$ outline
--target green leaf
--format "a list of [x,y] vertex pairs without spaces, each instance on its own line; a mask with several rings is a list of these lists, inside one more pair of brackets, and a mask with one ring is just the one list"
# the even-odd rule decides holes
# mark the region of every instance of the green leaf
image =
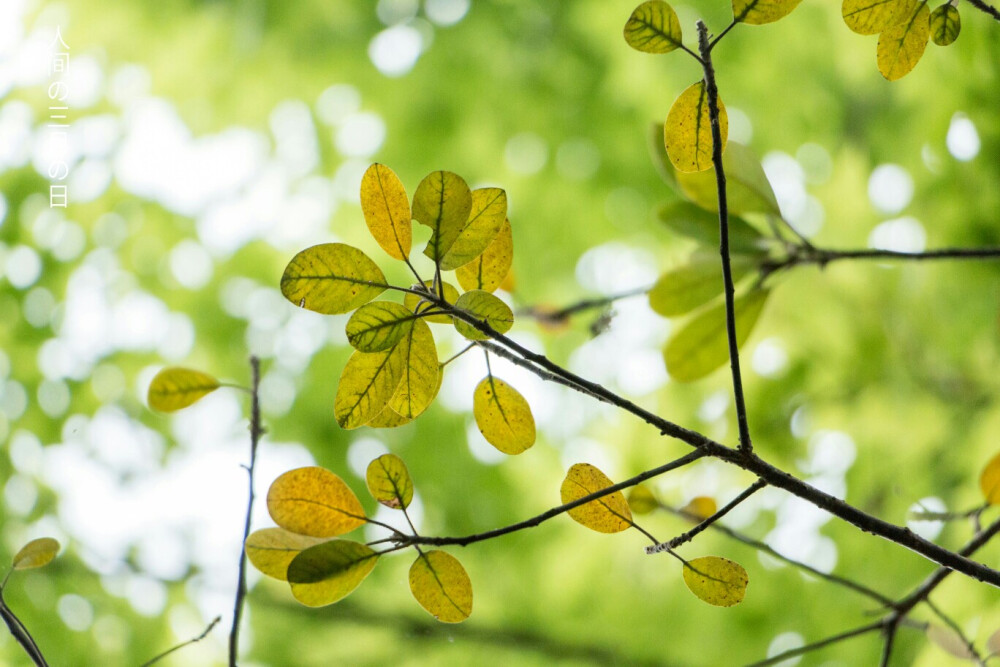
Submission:
[[419,317],[412,310],[401,304],[390,302],[380,301],[367,304],[359,308],[352,316],[346,326],[346,333],[349,343],[359,351],[370,353],[385,351],[394,347],[410,330],[414,321]]
[[906,21],[890,28],[880,34],[877,47],[877,62],[880,73],[888,80],[893,81],[901,78],[913,70],[925,51],[930,35],[929,9],[925,0]]
[[254,567],[267,576],[283,581],[287,580],[287,573],[288,567],[292,560],[302,551],[323,542],[323,538],[311,537],[295,533],[276,527],[255,530],[247,539],[245,543],[245,551],[249,560]]
[[648,514],[652,512],[660,506],[653,492],[646,485],[640,484],[631,488],[626,500],[632,512],[639,515]]
[[528,403],[515,389],[502,380],[489,375],[478,384],[474,392],[473,412],[478,428],[488,442],[505,454],[514,455],[522,453],[534,444],[536,436],[535,422]]
[[463,290],[483,290],[489,292],[495,291],[507,276],[511,268],[513,255],[512,230],[509,220],[505,219],[495,239],[486,248],[481,255],[467,264],[456,269],[456,277]]
[[650,0],[641,4],[633,11],[624,28],[624,40],[633,48],[642,52],[657,54],[667,53],[682,46],[682,32],[675,10],[668,4],[660,0]]
[[[496,237],[506,219],[507,207],[506,191],[498,188],[484,188],[471,191],[472,204],[468,219],[451,240],[452,229],[434,233],[427,247],[441,254],[427,254],[433,259],[440,257],[439,265],[442,270],[451,270],[456,269],[470,262],[483,253]],[[448,234],[439,241],[435,238],[439,234]]]
[[399,345],[403,368],[401,378],[395,391],[389,400],[388,407],[403,417],[411,419],[419,415],[431,404],[437,393],[441,380],[441,370],[438,360],[435,341],[428,325],[422,319],[411,322]]
[[[674,167],[681,172],[698,172],[712,168],[713,142],[709,110],[709,104],[706,87],[702,80],[685,89],[674,102],[669,111],[664,128],[664,142],[667,154]],[[719,118],[723,150],[725,150],[728,133],[728,117],[721,99],[718,99]]]
[[350,532],[366,522],[365,512],[356,495],[339,476],[323,468],[314,466],[294,469],[281,475],[272,483],[267,496],[267,506],[272,519],[281,527],[291,532],[314,537],[332,537]]
[[[416,312],[419,305],[421,312],[430,307],[435,307],[431,303],[412,293],[406,293],[404,297],[404,306],[410,310]],[[459,292],[454,286],[447,282],[442,281],[443,292],[446,303],[454,304],[459,299]],[[451,316],[446,314],[439,314],[435,315],[431,315],[425,318],[427,322],[450,324],[452,320]],[[429,289],[432,289],[433,281],[429,280],[424,282],[424,286]],[[413,285],[410,289],[418,289],[419,285]]]
[[22,547],[12,559],[12,566],[14,570],[22,570],[42,567],[53,561],[60,549],[60,543],[53,538],[44,537],[32,540]]
[[891,26],[900,4],[900,0],[843,0],[842,7],[842,14],[845,24],[856,33],[864,35],[878,34]]
[[458,623],[467,619],[472,613],[473,592],[470,578],[459,561],[448,553],[438,550],[433,550],[419,555],[410,568],[409,579],[410,588],[414,597],[422,607],[438,620],[447,623]]
[[[689,202],[678,202],[660,207],[657,217],[672,230],[690,238],[709,248],[715,249],[720,247],[720,232],[718,214],[712,213]],[[767,241],[757,230],[744,220],[734,215],[729,215],[730,253],[761,254],[766,247]]]
[[213,377],[200,371],[179,367],[168,367],[159,371],[154,377],[150,384],[147,394],[147,401],[150,408],[163,412],[173,412],[189,406],[220,387],[220,383]]
[[308,248],[298,253],[287,266],[281,279],[281,292],[288,300],[301,307],[324,314],[347,313],[374,299],[388,287],[382,272],[376,264],[360,250],[341,243],[327,243]]
[[468,220],[472,205],[471,191],[465,181],[459,175],[446,171],[435,171],[424,178],[418,186],[414,195],[412,213],[415,220],[431,228],[433,232],[424,254],[438,262],[453,244]]
[[[483,321],[500,334],[507,332],[513,326],[513,312],[502,300],[490,293],[482,290],[471,290],[461,295],[455,304],[456,308],[465,311],[479,321]],[[468,323],[456,317],[454,322],[456,330],[466,338],[472,340],[487,340],[489,336]]]
[[302,604],[312,607],[325,606],[336,602],[350,594],[370,573],[375,566],[379,554],[364,544],[342,539],[334,539],[304,550],[291,561],[287,571],[288,578],[293,596]]
[[683,570],[683,578],[686,585],[698,598],[714,606],[729,607],[740,603],[744,598],[748,582],[748,575],[741,565],[725,558],[709,556],[695,559],[685,564]]
[[344,429],[353,429],[364,425],[373,419],[388,405],[401,381],[406,367],[406,360],[408,353],[408,339],[405,335],[392,349],[375,353],[354,352],[347,362],[340,378],[334,403],[334,412],[338,423]]
[[762,25],[776,21],[791,13],[802,0],[732,0],[734,18],[735,22],[741,22],[751,25]]
[[[723,156],[723,166],[727,182],[727,201],[730,214],[757,212],[780,216],[780,210],[772,188],[763,170],[760,161],[751,149],[744,145],[730,141]],[[714,168],[705,171],[694,173],[676,173],[676,181],[682,193],[696,204],[709,211],[718,212],[717,186]]]
[[[674,335],[667,344],[664,353],[668,374],[678,382],[690,382],[706,376],[729,361],[728,339],[726,329],[725,303],[721,303],[698,314]],[[737,344],[743,345],[751,332],[764,306],[769,290],[756,289],[735,300],[734,308],[736,324]]]
[[[633,525],[631,512],[629,505],[621,491],[617,491],[568,511],[570,517],[582,525],[598,532],[613,533],[624,531]],[[590,464],[578,463],[571,467],[562,484],[560,493],[563,505],[614,485],[612,481],[601,471]]]
[[935,9],[930,15],[930,32],[934,43],[940,46],[946,46],[952,44],[959,36],[961,29],[961,22],[959,10],[951,4],[943,4]]
[[394,509],[404,509],[408,507],[413,497],[413,483],[405,464],[401,458],[393,454],[385,454],[370,462],[366,472],[366,484],[371,494],[379,503]]
[[982,471],[979,482],[980,488],[987,503],[994,505],[1000,505],[1000,453],[988,462]]
[[409,256],[412,239],[412,226],[410,206],[404,186],[396,174],[389,168],[384,165],[376,163],[370,166],[363,176],[360,189],[360,201],[365,220],[373,236],[380,246],[393,258],[403,260]]
[[[704,254],[697,254],[692,256],[686,264],[665,273],[661,276],[648,293],[650,306],[653,311],[665,317],[673,317],[682,315],[708,302],[723,292],[722,266],[719,256]],[[752,260],[744,256],[735,256],[730,259],[734,283],[745,275],[756,265]]]

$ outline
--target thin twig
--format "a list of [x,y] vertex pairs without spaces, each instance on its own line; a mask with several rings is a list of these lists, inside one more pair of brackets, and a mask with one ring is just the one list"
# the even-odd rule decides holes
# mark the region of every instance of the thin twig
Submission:
[[523,317],[530,317],[539,321],[551,324],[561,324],[575,314],[589,310],[603,308],[617,301],[642,295],[647,294],[652,287],[646,286],[607,296],[581,300],[556,310],[549,310],[542,306],[526,306],[519,309],[516,314]]
[[[759,479],[725,506],[703,520],[690,530],[670,540],[665,546],[669,549],[674,549],[688,542],[707,528],[723,517],[755,493],[768,485],[765,481]],[[659,544],[646,549],[647,553],[655,553],[661,550]]]
[[3,598],[3,588],[0,586],[0,614],[11,633],[19,644],[32,660],[37,667],[49,667],[40,649],[28,630],[20,620],[8,606]]
[[984,660],[982,656],[975,647],[971,639],[968,638],[956,621],[947,614],[928,598],[923,601],[932,612],[936,616],[955,633],[955,635],[961,639],[969,653],[974,659],[978,665],[984,665]]
[[147,667],[155,663],[174,652],[187,646],[198,642],[204,639],[223,618],[217,615],[210,623],[201,634],[196,637],[187,640],[175,646],[156,656],[150,660],[142,664],[141,667]]
[[993,17],[995,20],[1000,21],[1000,10],[980,0],[967,0],[971,5],[983,12]]
[[819,641],[796,648],[788,650],[764,660],[752,663],[746,667],[763,667],[780,663],[787,659],[802,655],[836,643],[882,629],[886,622],[880,620],[827,638]]
[[730,24],[717,36],[712,39],[709,45],[709,50],[714,49],[715,45],[734,27],[736,26],[738,22],[736,18],[734,17]]

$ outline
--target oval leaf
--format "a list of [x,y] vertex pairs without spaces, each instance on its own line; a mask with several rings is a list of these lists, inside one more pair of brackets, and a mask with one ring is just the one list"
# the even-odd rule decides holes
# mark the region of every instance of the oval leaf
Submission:
[[[780,209],[773,191],[760,162],[755,153],[748,146],[732,141],[727,143],[723,159],[723,167],[727,181],[727,201],[730,214],[757,212],[780,216]],[[718,212],[717,186],[714,169],[694,173],[675,172],[675,179],[682,193],[697,205],[711,212]],[[730,218],[731,238],[734,228],[732,215]],[[714,225],[718,230],[718,219]],[[718,240],[718,231],[714,237]]]
[[414,419],[403,417],[390,408],[392,407],[387,406],[374,418],[365,425],[372,428],[396,428],[409,423]]
[[1000,504],[1000,454],[998,454],[987,463],[982,472],[979,481],[981,490],[987,503],[995,505]]
[[191,405],[221,386],[215,378],[200,371],[178,367],[170,367],[160,370],[152,380],[147,393],[147,401],[150,408],[164,412],[173,412]]
[[842,14],[845,24],[853,31],[859,34],[868,35],[878,34],[893,25],[893,20],[898,10],[899,0],[844,0],[842,4]]
[[[720,245],[720,232],[718,216],[689,202],[677,202],[661,207],[658,212],[658,218],[673,231],[688,237],[710,248],[717,249]],[[729,215],[729,228],[730,252],[734,254],[760,254],[766,246],[767,240],[753,227],[741,218]]]
[[952,44],[959,36],[961,29],[960,13],[956,7],[950,4],[945,4],[936,8],[930,15],[930,27],[931,37],[936,45],[945,46]]
[[713,498],[705,496],[699,496],[694,498],[679,510],[687,515],[694,521],[699,522],[715,514],[717,510],[717,505]]
[[967,642],[957,633],[953,629],[934,624],[928,624],[926,631],[928,639],[944,651],[953,656],[965,660],[976,660],[976,655],[970,648]]
[[379,503],[394,509],[404,509],[408,507],[412,499],[413,493],[413,484],[405,464],[400,457],[392,454],[385,454],[371,461],[366,472],[366,484],[371,494]]
[[930,35],[929,11],[926,1],[921,3],[913,14],[905,21],[882,32],[879,37],[877,48],[877,62],[880,73],[889,81],[898,80],[913,70],[925,51]]
[[281,279],[281,292],[288,300],[301,307],[324,314],[347,313],[374,299],[388,287],[382,272],[376,264],[362,252],[354,247],[338,243],[328,243],[314,246],[299,252],[286,267]]
[[272,483],[267,496],[267,506],[272,519],[281,527],[298,534],[314,537],[330,537],[348,533],[366,522],[364,510],[355,494],[339,476],[323,468],[314,466],[295,469],[282,474]]
[[791,13],[802,0],[733,0],[732,3],[735,22],[741,22],[752,25],[762,25],[776,21]]
[[258,530],[249,535],[245,543],[245,551],[248,558],[255,568],[267,576],[280,580],[287,580],[287,570],[292,560],[302,551],[323,542],[323,538],[311,537],[290,532],[281,528],[272,527]]
[[650,0],[641,4],[633,11],[624,28],[624,40],[633,48],[642,52],[658,54],[667,53],[682,46],[682,32],[675,10],[668,4],[660,0]]
[[351,345],[359,351],[370,353],[384,351],[392,348],[407,334],[417,316],[412,310],[401,304],[390,302],[379,301],[362,306],[353,314],[346,326],[346,335]]
[[[413,312],[417,312],[418,307],[422,313],[425,309],[433,307],[430,301],[426,301],[416,294],[406,293],[404,297],[404,306]],[[447,282],[442,281],[442,285],[444,297],[447,303],[453,304],[458,300],[459,296],[458,290],[454,286]],[[451,316],[446,314],[438,314],[425,317],[426,322],[450,324],[452,320]],[[433,285],[433,281],[425,281],[424,285],[427,289],[431,289]],[[413,285],[410,289],[418,289],[419,285]]]
[[[713,142],[709,111],[709,104],[706,87],[702,80],[688,88],[675,100],[669,111],[664,128],[664,142],[667,154],[675,168],[681,172],[698,172],[712,168],[712,154]],[[728,117],[721,99],[719,99],[719,118],[723,150],[725,150],[728,134]]]
[[414,597],[423,608],[441,622],[452,623],[459,623],[471,616],[473,597],[471,581],[463,567],[457,559],[444,551],[433,550],[419,555],[411,567],[409,573],[410,588]]
[[376,564],[378,554],[364,544],[342,539],[334,539],[309,548],[298,554],[288,566],[287,574],[293,596],[304,605],[312,607],[325,606],[336,602],[350,594],[370,573]]
[[536,435],[535,423],[528,403],[515,389],[503,381],[490,375],[483,379],[475,388],[473,410],[477,425],[486,440],[500,451],[510,455],[520,454],[534,444]]
[[[632,526],[632,516],[629,505],[621,491],[618,491],[569,510],[569,516],[582,525],[598,532],[613,533],[624,531]],[[569,503],[613,485],[612,481],[600,470],[590,464],[580,463],[571,467],[562,484],[560,493],[563,504]]]
[[[472,204],[469,217],[452,242],[448,246],[441,245],[444,251],[440,259],[439,265],[442,270],[456,269],[470,262],[482,254],[497,236],[506,218],[507,208],[507,199],[505,191],[499,188],[483,188],[471,191]],[[433,236],[429,244],[435,242]]]
[[641,515],[651,513],[660,506],[653,492],[646,485],[640,484],[630,489],[627,499],[629,507],[633,513]]
[[334,411],[338,424],[345,429],[353,429],[365,425],[385,409],[402,380],[408,351],[408,337],[404,336],[391,350],[373,353],[354,352],[347,362],[340,378],[334,403]]
[[[461,295],[455,304],[456,308],[464,311],[478,320],[484,322],[500,334],[509,331],[513,324],[513,312],[502,300],[490,293],[482,290],[471,290]],[[489,336],[462,319],[455,318],[455,329],[469,340],[487,340]]]
[[[665,273],[660,277],[648,293],[650,306],[653,311],[665,317],[672,317],[685,314],[711,300],[724,291],[720,257],[702,254],[690,257],[688,263]],[[754,262],[746,257],[734,256],[731,260],[733,280],[737,281],[749,272],[754,266]]]
[[695,559],[685,564],[683,570],[683,578],[686,585],[698,598],[714,606],[729,607],[740,603],[744,598],[748,582],[748,575],[741,565],[725,558],[709,556]]
[[59,542],[53,538],[45,537],[32,540],[22,547],[15,555],[12,561],[13,570],[22,570],[43,567],[52,561],[58,553],[60,548]]
[[400,381],[387,406],[403,417],[411,419],[421,414],[431,403],[436,396],[441,383],[441,369],[438,359],[435,341],[428,325],[421,320],[415,320],[409,327],[400,344],[403,369]]
[[376,163],[370,166],[363,176],[360,189],[360,201],[365,220],[373,236],[380,246],[393,258],[401,260],[408,258],[412,240],[412,226],[410,206],[404,186],[396,174],[389,168],[384,165]]
[[446,171],[436,171],[425,177],[418,186],[414,194],[412,213],[414,219],[431,228],[433,233],[423,254],[438,262],[452,245],[467,222],[472,206],[472,194],[466,182],[459,175]]
[[987,639],[985,643],[985,647],[989,656],[994,656],[1000,654],[1000,629],[992,633]]
[[509,220],[505,219],[495,239],[486,248],[481,255],[467,264],[456,269],[456,277],[463,290],[481,290],[489,292],[495,291],[503,282],[511,269],[513,253],[512,230]]

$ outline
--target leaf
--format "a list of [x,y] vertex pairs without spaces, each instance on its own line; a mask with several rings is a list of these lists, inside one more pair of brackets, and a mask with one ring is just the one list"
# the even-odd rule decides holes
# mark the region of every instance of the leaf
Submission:
[[706,519],[715,514],[717,510],[717,504],[711,497],[703,496],[699,496],[694,498],[680,510],[689,515],[698,521]]
[[[411,293],[406,293],[404,297],[404,306],[410,310],[415,312],[420,304],[425,304],[421,307],[421,311],[429,307],[430,302],[423,299],[421,297]],[[459,296],[458,290],[454,286],[447,282],[442,281],[444,297],[447,303],[453,304],[458,300]],[[430,315],[424,319],[428,322],[450,324],[452,321],[452,317],[446,314]],[[433,283],[432,279],[424,282],[424,286],[431,290]],[[410,289],[418,289],[419,285],[413,285]]]
[[1000,630],[996,630],[986,639],[985,646],[986,650],[991,657],[1000,653]]
[[372,428],[396,428],[412,422],[413,418],[407,418],[400,415],[393,410],[387,405],[379,414],[365,425]]
[[173,412],[191,405],[221,386],[217,379],[200,371],[179,367],[168,367],[159,371],[154,377],[150,384],[147,394],[147,401],[150,408],[163,412]]
[[[496,237],[506,219],[507,209],[507,198],[504,190],[497,188],[481,188],[471,192],[472,204],[469,217],[452,241],[443,240],[438,243],[433,235],[428,244],[428,248],[436,248],[435,252],[441,252],[439,265],[442,270],[456,269],[470,262],[483,253]],[[433,260],[436,255],[429,255]]]
[[647,144],[654,167],[659,175],[670,188],[679,194],[682,194],[676,179],[676,171],[671,163],[664,144],[664,131],[662,123],[652,122],[647,133]]
[[384,165],[375,163],[368,168],[362,179],[360,191],[360,201],[365,220],[372,235],[381,247],[393,258],[403,260],[409,256],[412,240],[412,224],[410,206],[404,186],[396,174],[389,168]]
[[531,447],[535,442],[536,434],[535,424],[529,404],[515,389],[499,378],[489,375],[478,384],[473,394],[473,412],[478,428],[486,440],[500,451],[509,455],[519,454]]
[[[709,102],[704,81],[699,81],[686,89],[674,102],[669,111],[664,128],[664,142],[667,154],[674,167],[681,172],[699,172],[712,167],[713,142],[709,111]],[[722,148],[725,151],[728,133],[728,117],[721,99],[718,100]]]
[[925,0],[918,7],[909,19],[898,25],[891,27],[880,34],[877,47],[877,62],[879,70],[886,79],[892,81],[900,79],[914,68],[924,53],[930,34],[929,11]]
[[[513,312],[502,300],[490,293],[482,290],[471,290],[461,295],[455,304],[456,308],[465,311],[476,319],[485,323],[499,333],[504,333],[510,330],[513,324]],[[486,340],[490,337],[467,322],[456,317],[454,322],[456,330],[466,338],[472,340]]]
[[843,0],[842,7],[842,14],[845,24],[856,33],[864,35],[870,35],[877,34],[892,26],[900,4],[900,0]]
[[512,263],[513,254],[512,229],[509,220],[505,219],[497,235],[480,256],[468,263],[456,269],[456,277],[463,290],[472,290],[476,289],[493,292],[500,286],[509,273]]
[[296,556],[289,565],[287,572],[292,594],[298,601],[307,606],[316,607],[332,604],[347,596],[370,574],[376,563],[378,554],[364,544],[342,539],[334,539],[306,549]]
[[660,506],[653,492],[645,485],[640,484],[633,487],[629,492],[627,498],[628,504],[632,512],[639,515],[648,514],[652,512]]
[[[661,207],[658,213],[659,219],[672,230],[697,241],[702,245],[713,249],[720,248],[720,232],[718,216],[689,202],[677,202]],[[753,227],[740,217],[729,215],[729,236],[731,253],[744,254],[762,254],[767,240]]]
[[624,28],[624,40],[633,48],[642,52],[657,54],[667,53],[682,46],[682,32],[675,10],[668,4],[660,0],[650,0],[641,4],[633,11]]
[[[671,377],[680,382],[690,382],[706,376],[729,361],[728,339],[726,329],[725,304],[720,304],[698,314],[670,339],[665,348],[664,353],[667,370]],[[737,340],[738,345],[742,345],[749,336],[762,310],[769,292],[768,290],[754,290],[736,299],[734,306]]]
[[930,13],[930,31],[932,40],[939,46],[946,46],[952,44],[959,36],[961,29],[961,22],[959,10],[951,4],[943,4]]
[[438,262],[455,241],[468,220],[472,205],[471,191],[465,181],[459,175],[446,171],[435,171],[424,178],[418,186],[413,199],[413,217],[419,222],[431,228],[433,232],[424,254]]
[[[672,317],[685,314],[709,301],[724,291],[721,262],[719,257],[705,254],[696,254],[689,259],[688,263],[665,273],[660,277],[648,293],[650,306],[653,311],[665,317]],[[730,259],[734,283],[748,273],[756,264],[744,256],[735,256]]]
[[384,454],[369,463],[366,473],[366,484],[371,494],[379,503],[394,509],[404,509],[408,507],[413,497],[413,484],[406,465],[400,457],[392,454]]
[[791,13],[802,0],[732,0],[734,22],[741,22],[751,25],[762,25],[776,21]]
[[987,503],[995,505],[1000,504],[1000,454],[998,454],[987,463],[982,472],[979,481],[981,490]]
[[267,576],[284,581],[287,580],[287,570],[292,560],[302,551],[323,542],[323,538],[311,537],[295,533],[276,527],[271,527],[255,531],[249,535],[245,543],[245,551],[248,558],[255,568]]
[[399,346],[403,370],[399,383],[388,403],[388,407],[403,417],[411,419],[421,414],[431,403],[437,394],[441,381],[441,368],[438,361],[436,345],[429,326],[420,319],[411,323]]
[[392,349],[375,353],[354,352],[347,362],[340,378],[334,403],[334,411],[338,424],[345,429],[353,429],[364,425],[373,419],[388,405],[400,383],[404,373],[408,349],[408,340],[405,336]]
[[710,556],[695,559],[685,564],[683,570],[683,578],[686,585],[698,598],[714,606],[729,607],[740,603],[744,598],[748,582],[748,575],[741,565],[725,558]]
[[267,497],[267,506],[272,519],[281,527],[291,532],[313,537],[330,537],[345,534],[364,524],[366,519],[364,510],[355,494],[339,476],[323,468],[314,466],[294,469],[281,475],[271,484]]
[[362,352],[373,353],[387,350],[393,348],[408,332],[412,328],[412,324],[418,317],[412,310],[401,304],[390,302],[380,301],[367,304],[359,308],[352,316],[346,326],[347,339],[352,346]]
[[12,560],[12,569],[17,570],[23,570],[43,567],[52,561],[57,555],[60,549],[60,543],[53,538],[44,537],[32,540],[23,546],[15,555]]
[[419,555],[409,570],[409,581],[411,592],[420,605],[438,620],[447,623],[459,623],[464,621],[471,615],[473,598],[471,581],[461,563],[451,555],[441,550],[433,550]]
[[[727,181],[727,201],[730,214],[739,214],[757,212],[780,216],[780,210],[775,195],[758,158],[750,148],[737,142],[729,141],[723,156],[723,167]],[[675,176],[677,183],[683,194],[699,206],[713,212],[718,212],[717,186],[714,169],[694,173],[677,172]]]
[[[582,525],[598,532],[613,533],[624,531],[633,525],[631,512],[628,503],[620,490],[570,510],[569,516]],[[591,464],[579,463],[570,468],[561,486],[561,499],[563,504],[569,503],[613,485],[612,481],[602,472]]]
[[927,624],[926,634],[929,640],[947,653],[955,657],[965,660],[976,660],[976,654],[970,650],[969,646],[963,638],[957,633],[953,629],[934,624]]
[[288,300],[301,307],[324,314],[347,313],[374,299],[388,287],[382,272],[376,264],[362,252],[354,247],[338,243],[328,243],[314,246],[299,252],[286,267],[281,279],[281,292]]

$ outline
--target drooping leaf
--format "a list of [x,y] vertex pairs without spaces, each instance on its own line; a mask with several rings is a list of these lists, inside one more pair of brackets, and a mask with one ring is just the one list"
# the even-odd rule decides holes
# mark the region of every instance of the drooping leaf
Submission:
[[1000,655],[1000,630],[996,630],[986,639],[985,646],[986,650],[989,656]]
[[856,33],[866,35],[878,34],[893,25],[893,20],[898,10],[899,0],[843,0],[842,7],[842,14],[845,24]]
[[411,323],[399,345],[403,368],[400,380],[387,406],[404,418],[414,418],[422,413],[431,404],[437,393],[440,383],[441,369],[438,360],[435,341],[428,325],[423,320],[416,320]]
[[[507,332],[513,326],[513,313],[507,304],[491,293],[481,290],[470,290],[461,295],[455,304],[456,308],[465,311],[476,319],[485,323],[501,334]],[[487,340],[489,336],[463,320],[456,317],[454,322],[456,330],[466,338],[472,340]]]
[[686,585],[698,598],[714,606],[729,607],[740,603],[744,598],[748,582],[748,576],[744,568],[737,563],[722,557],[709,556],[694,559],[683,566],[683,578]]
[[952,44],[959,36],[961,29],[961,22],[959,10],[953,4],[943,4],[930,13],[930,32],[934,43],[940,46],[946,46]]
[[478,427],[484,438],[500,451],[510,455],[520,454],[534,444],[536,435],[535,422],[529,405],[519,392],[499,378],[489,375],[478,384],[473,395],[473,412]]
[[711,497],[703,496],[699,496],[694,498],[681,508],[681,511],[691,516],[696,520],[704,520],[716,513],[717,509],[717,504]]
[[366,522],[364,510],[355,494],[339,476],[323,468],[314,466],[294,469],[281,475],[271,484],[267,497],[267,506],[272,519],[281,527],[291,532],[313,537],[330,537],[348,533]]
[[410,206],[404,186],[396,174],[389,168],[384,165],[376,163],[370,166],[363,176],[360,191],[360,201],[365,220],[373,236],[378,243],[391,257],[401,260],[406,259],[409,255],[412,239],[412,224]]
[[15,555],[12,560],[12,566],[14,570],[22,570],[43,567],[52,561],[58,553],[60,548],[59,542],[53,538],[44,537],[32,540],[23,546]]
[[481,255],[497,236],[506,218],[507,210],[507,198],[504,190],[497,188],[481,188],[471,192],[472,205],[468,219],[451,241],[447,237],[438,242],[433,235],[427,246],[438,254],[428,254],[433,259],[440,257],[439,265],[442,270],[453,270],[465,265]]
[[682,32],[675,10],[668,4],[660,0],[649,0],[640,5],[633,11],[624,28],[624,40],[633,48],[642,52],[657,54],[667,53],[682,46]]
[[926,634],[929,640],[947,653],[957,658],[965,660],[976,660],[976,655],[962,637],[952,629],[947,627],[931,623],[927,625]]
[[[715,249],[720,248],[720,232],[718,215],[688,202],[677,202],[660,207],[658,218],[672,230],[697,241],[708,248]],[[737,254],[761,254],[766,246],[766,239],[753,227],[740,217],[729,215],[729,228],[730,252]]]
[[[690,257],[687,263],[663,274],[648,292],[650,306],[653,311],[665,317],[673,317],[684,314],[711,300],[723,292],[723,285],[721,261],[718,255],[697,254]],[[733,256],[730,261],[734,283],[753,269],[754,262],[745,256]]]
[[304,550],[295,557],[288,566],[287,575],[293,596],[302,604],[312,607],[325,606],[336,602],[350,594],[370,573],[377,562],[378,554],[364,544],[342,539],[334,539]]
[[[667,153],[674,167],[681,172],[698,172],[712,168],[713,142],[707,91],[704,81],[699,81],[686,89],[674,102],[669,111],[664,128],[664,142]],[[718,99],[722,147],[725,151],[728,134],[728,117],[722,100]]]
[[159,371],[154,377],[150,384],[147,394],[147,401],[150,408],[163,412],[173,412],[189,406],[220,387],[219,381],[210,375],[196,370],[178,367],[168,367]]
[[900,79],[911,71],[922,57],[930,36],[929,9],[925,0],[907,20],[886,30],[880,34],[877,47],[877,62],[879,70],[886,79],[892,81]]
[[347,339],[353,347],[362,352],[371,353],[384,351],[393,348],[411,329],[413,321],[418,317],[412,310],[401,304],[383,301],[378,301],[361,306],[352,316],[346,326]]
[[[780,210],[772,188],[765,174],[760,161],[750,148],[737,142],[729,141],[723,156],[723,167],[727,182],[727,201],[730,214],[739,214],[757,212],[780,216]],[[676,172],[675,177],[681,192],[699,206],[713,212],[718,212],[717,185],[714,168],[705,171],[693,173]]]
[[[582,525],[598,532],[613,533],[624,531],[632,526],[632,516],[629,505],[621,491],[617,491],[570,510],[569,516]],[[612,481],[602,472],[591,464],[579,463],[570,468],[561,486],[561,498],[563,504],[569,503],[613,485]]]
[[408,337],[404,336],[393,348],[382,352],[372,353],[354,352],[347,362],[340,378],[334,403],[334,412],[338,423],[344,429],[354,429],[366,424],[377,416],[389,403],[400,383],[404,372],[408,350]]
[[327,243],[314,246],[301,251],[290,261],[281,278],[281,290],[283,295],[294,304],[313,311],[325,314],[347,313],[374,299],[388,287],[382,272],[376,264],[359,249],[340,243]]
[[[728,340],[726,329],[725,305],[721,303],[698,314],[670,339],[665,348],[664,355],[667,369],[671,377],[680,382],[689,382],[702,378],[727,363],[729,359]],[[734,309],[736,324],[737,344],[742,345],[749,336],[763,308],[769,291],[756,289],[735,300]]]
[[419,555],[412,565],[409,572],[409,581],[411,592],[420,605],[438,620],[447,623],[460,623],[467,619],[472,613],[473,594],[471,581],[461,563],[448,553],[438,550],[432,550]]
[[[412,293],[406,293],[404,297],[404,306],[415,313],[419,307],[421,313],[426,309],[434,307],[431,303]],[[441,285],[443,290],[444,298],[447,303],[453,304],[458,300],[459,296],[458,290],[448,282],[442,281]],[[446,314],[429,315],[425,318],[427,322],[450,324],[452,320],[451,316]],[[430,290],[433,285],[433,281],[425,281],[424,285]],[[417,289],[419,285],[413,285],[410,289]]]
[[425,177],[418,186],[414,194],[412,214],[415,220],[431,228],[433,233],[424,253],[433,260],[439,261],[453,244],[468,220],[472,205],[471,191],[465,181],[459,175],[446,171],[436,171]]
[[366,472],[366,484],[371,494],[379,503],[394,509],[404,509],[408,507],[413,497],[413,483],[405,464],[401,458],[393,454],[384,454],[370,462]]
[[631,488],[627,497],[628,504],[632,512],[639,515],[648,514],[658,508],[659,504],[651,489],[647,485],[639,484]]
[[980,478],[980,488],[986,501],[990,504],[996,505],[1000,504],[1000,453],[988,462],[982,471]]
[[287,570],[292,560],[302,551],[323,542],[324,538],[312,537],[295,533],[276,527],[255,530],[247,539],[245,543],[245,551],[248,558],[255,568],[267,576],[280,580],[287,580]]
[[365,425],[372,428],[396,428],[412,422],[413,418],[407,418],[400,415],[394,411],[387,405],[379,414]]
[[753,25],[762,25],[776,21],[788,15],[797,7],[801,0],[732,0],[733,12],[735,21]]
[[489,292],[495,291],[507,276],[511,268],[513,255],[512,230],[509,220],[505,219],[496,237],[479,257],[456,269],[456,278],[464,290],[483,290]]

